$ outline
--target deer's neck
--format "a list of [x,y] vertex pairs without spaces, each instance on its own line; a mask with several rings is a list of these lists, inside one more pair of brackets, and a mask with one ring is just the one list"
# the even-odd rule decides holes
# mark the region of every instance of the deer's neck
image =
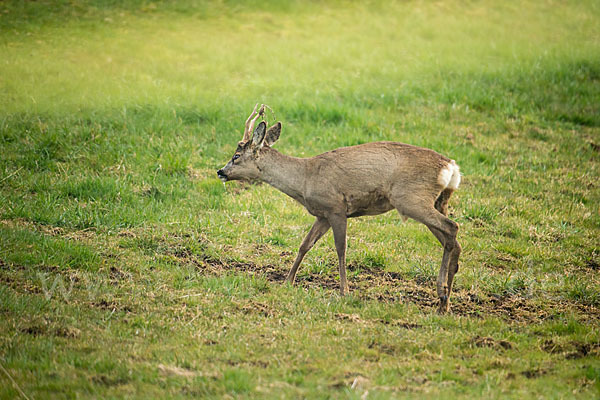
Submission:
[[263,148],[261,156],[258,165],[260,172],[260,179],[274,187],[303,204],[303,191],[305,184],[305,159],[298,158],[284,155],[271,148]]

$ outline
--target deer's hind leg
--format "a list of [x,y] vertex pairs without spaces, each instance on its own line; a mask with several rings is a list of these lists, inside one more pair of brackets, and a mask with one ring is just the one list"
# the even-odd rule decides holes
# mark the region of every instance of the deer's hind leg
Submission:
[[[447,294],[449,299],[452,289],[453,279],[459,268],[458,260],[462,250],[461,246],[456,241],[455,247],[451,255],[448,272],[447,285]],[[440,193],[434,204],[435,209],[447,217],[448,215],[448,202],[454,190],[449,188],[447,188]],[[439,241],[440,239],[441,233],[435,231],[435,228],[429,228]],[[444,247],[444,243],[440,241]]]
[[[451,294],[453,281],[454,277],[458,270],[458,260],[462,249],[459,243],[455,240],[454,247],[450,253],[447,270],[440,269],[440,276],[438,276],[438,288],[439,286],[439,282],[446,282],[446,301],[444,302],[442,297],[440,297],[440,307],[439,312],[443,313],[449,310],[449,299]],[[446,239],[444,234],[435,228],[429,227],[428,228],[438,240],[444,248],[444,254],[446,247]]]
[[454,249],[450,257],[448,276],[447,283],[447,294],[449,299],[452,290],[453,280],[455,275],[458,271],[459,267],[458,263],[459,257],[462,251],[462,248],[456,240]]
[[[433,204],[425,206],[417,203],[413,204],[409,202],[396,206],[397,210],[403,215],[411,218],[426,225],[442,245],[444,249],[439,273],[437,281],[437,293],[440,300],[438,312],[443,313],[447,312],[449,308],[449,298],[451,287],[451,277],[453,278],[457,268],[458,256],[460,253],[460,246],[456,239],[458,228],[458,224],[448,218],[436,209]],[[450,272],[448,266],[452,266]]]

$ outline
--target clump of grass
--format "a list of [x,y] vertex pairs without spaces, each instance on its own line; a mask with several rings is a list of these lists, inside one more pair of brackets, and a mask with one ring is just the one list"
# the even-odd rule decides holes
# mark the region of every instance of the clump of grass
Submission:
[[489,278],[487,285],[489,288],[489,292],[499,296],[510,295],[519,295],[531,297],[536,289],[536,283],[530,273],[520,271],[516,272],[511,270],[506,272],[502,275],[495,275]]
[[574,301],[587,305],[596,306],[600,305],[600,293],[594,285],[590,284],[590,282],[577,279],[567,290],[566,296]]
[[430,283],[435,282],[437,278],[439,265],[431,263],[419,263],[407,271],[408,277],[415,280],[419,283],[423,283],[427,284]]
[[499,212],[497,208],[487,204],[483,204],[479,202],[470,201],[470,202],[462,206],[462,213],[464,218],[479,224],[489,224],[494,222]]
[[378,251],[368,251],[368,250],[360,253],[358,257],[354,260],[350,262],[357,270],[364,269],[370,270],[373,269],[385,269],[388,264],[386,253],[380,250]]

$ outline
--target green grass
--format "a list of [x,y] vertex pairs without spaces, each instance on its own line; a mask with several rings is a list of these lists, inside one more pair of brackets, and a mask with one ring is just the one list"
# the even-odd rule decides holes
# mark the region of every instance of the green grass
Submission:
[[[522,1],[419,2],[270,2],[71,1],[0,1],[0,366],[0,398],[20,397],[12,379],[29,398],[225,398],[360,398],[368,391],[367,398],[597,398],[600,394],[600,187],[600,8],[595,1],[546,2]],[[336,147],[388,139],[429,147],[457,160],[465,177],[450,202],[450,214],[461,226],[462,259],[450,316],[436,316],[434,288],[442,250],[425,227],[392,214],[350,220],[348,234],[350,295],[340,299],[333,239],[330,233],[305,257],[295,288],[281,283],[313,219],[297,204],[269,186],[235,182],[223,186],[214,173],[232,156],[247,116],[256,102],[268,103],[284,126],[277,148],[285,154],[308,157]]]

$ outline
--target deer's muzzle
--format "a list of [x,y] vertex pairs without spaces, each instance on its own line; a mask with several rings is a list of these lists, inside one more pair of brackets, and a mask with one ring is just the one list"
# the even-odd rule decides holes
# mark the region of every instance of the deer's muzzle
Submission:
[[228,179],[227,175],[224,173],[222,169],[221,169],[217,171],[217,174],[219,178],[220,179],[224,182],[226,182]]

